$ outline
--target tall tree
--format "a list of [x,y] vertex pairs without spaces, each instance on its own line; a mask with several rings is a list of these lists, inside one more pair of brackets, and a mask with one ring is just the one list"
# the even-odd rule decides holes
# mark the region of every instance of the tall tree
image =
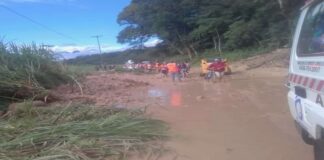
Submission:
[[190,58],[197,55],[197,51],[215,47],[219,52],[222,49],[237,49],[254,46],[281,46],[287,43],[290,37],[293,20],[303,0],[282,0],[278,1],[260,0],[165,0],[132,0],[131,4],[124,9],[120,14],[118,18],[118,23],[126,27],[121,31],[118,37],[119,42],[139,46],[153,37],[161,39],[166,44],[179,53],[188,55]]

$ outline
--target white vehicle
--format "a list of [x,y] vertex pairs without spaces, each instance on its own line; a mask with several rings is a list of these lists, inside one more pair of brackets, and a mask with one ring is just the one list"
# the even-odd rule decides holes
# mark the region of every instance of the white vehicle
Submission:
[[324,160],[324,0],[315,0],[313,1],[307,1],[306,6],[302,8],[302,12],[295,32],[291,54],[288,83],[286,84],[289,87],[288,100],[290,110],[293,117],[295,119],[296,125],[301,134],[304,141],[308,144],[314,145],[315,160]]
[[129,60],[125,63],[124,68],[130,70],[136,69],[135,68],[135,64],[133,60]]

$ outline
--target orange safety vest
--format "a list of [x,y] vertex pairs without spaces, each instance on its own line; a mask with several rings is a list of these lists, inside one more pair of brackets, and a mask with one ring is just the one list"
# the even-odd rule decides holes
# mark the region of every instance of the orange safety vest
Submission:
[[171,73],[175,73],[179,70],[177,70],[177,66],[176,63],[168,63],[167,66],[169,72]]

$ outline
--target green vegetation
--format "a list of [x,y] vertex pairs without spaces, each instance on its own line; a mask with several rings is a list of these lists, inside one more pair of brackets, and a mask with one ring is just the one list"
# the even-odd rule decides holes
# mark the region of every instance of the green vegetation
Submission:
[[35,108],[29,103],[16,105],[16,110],[10,118],[5,120],[0,120],[0,159],[7,160],[52,160],[56,159],[67,160],[82,160],[111,158],[120,159],[124,159],[132,153],[139,153],[147,151],[148,147],[161,153],[161,148],[153,144],[155,140],[160,140],[166,138],[167,125],[162,122],[145,117],[141,111],[129,111],[118,109],[114,109],[100,108],[82,105],[69,105],[65,107],[59,107]]
[[[145,60],[156,61],[167,61],[171,59],[181,60],[181,61],[190,59],[194,63],[202,57],[209,57],[221,55],[232,60],[236,60],[282,47],[289,46],[292,33],[294,27],[298,16],[300,7],[304,4],[304,0],[275,0],[271,1],[267,0],[164,0],[132,0],[130,4],[120,13],[116,21],[125,28],[119,33],[118,40],[120,43],[129,44],[132,48],[125,51],[99,55],[86,56],[67,61],[72,64],[90,64],[97,65],[101,63],[108,64],[122,64],[131,59],[136,62],[140,62]],[[147,48],[143,45],[151,39],[160,39],[162,42],[155,47]]]
[[[164,53],[156,52],[156,49],[151,48],[149,49],[145,49],[129,50],[125,52],[112,53],[99,55],[94,55],[79,57],[67,61],[68,64],[76,64],[79,66],[86,66],[86,68],[91,67],[93,69],[96,67],[87,64],[100,65],[101,62],[105,64],[124,64],[127,60],[131,59],[138,63],[146,60],[154,62],[157,61],[161,62],[173,60],[181,62],[188,61],[190,60],[187,55],[175,54],[171,55],[170,53],[166,54]],[[226,58],[230,61],[235,61],[252,56],[262,54],[271,51],[271,48],[259,48],[256,47],[252,48],[247,48],[238,50],[228,51],[222,52],[221,54],[213,49],[207,49],[203,52],[199,53],[196,57],[192,58],[191,63],[194,64],[200,63],[200,58],[212,58],[219,57]],[[124,71],[120,66],[116,68],[116,71]],[[84,67],[79,67],[82,68]]]
[[67,65],[67,70],[69,74],[74,76],[75,77],[83,77],[92,73],[95,71],[95,65],[89,65],[85,64],[83,65]]
[[[102,108],[80,104],[69,104],[65,107],[60,106],[34,107],[32,100],[42,99],[49,94],[48,90],[58,86],[58,85],[75,81],[80,77],[86,75],[95,70],[95,66],[65,65],[57,61],[53,53],[45,48],[34,45],[27,45],[19,46],[12,44],[6,44],[0,41],[0,111],[7,111],[4,115],[1,112],[0,123],[0,159],[7,160],[54,160],[58,159],[65,160],[114,159],[126,159],[133,154],[139,154],[149,152],[162,152],[161,148],[155,142],[166,138],[167,126],[163,122],[146,117],[142,111],[132,111],[120,109]],[[7,108],[10,103],[14,104]],[[14,102],[25,102],[23,103],[13,103]]]
[[0,43],[0,100],[1,104],[0,110],[5,108],[9,102],[20,100],[27,98],[32,98],[48,89],[50,89],[64,83],[71,81],[71,77],[66,72],[63,65],[57,62],[54,54],[50,51],[45,48],[34,45],[28,45],[18,46],[14,44],[9,44],[2,41]]
[[247,58],[253,56],[262,54],[267,53],[272,50],[270,49],[272,48],[245,48],[245,49],[229,51],[227,51],[221,54],[219,54],[213,50],[208,50],[199,57],[204,58],[214,58],[218,56],[219,57],[225,58],[229,60],[230,61],[236,61],[238,60]]
[[130,5],[125,8],[119,15],[118,20],[119,24],[125,27],[119,34],[118,39],[119,43],[126,43],[138,48],[142,48],[144,43],[153,38],[158,38],[164,42],[159,46],[171,52],[186,55],[191,59],[197,56],[205,50],[213,49],[219,52],[236,50],[254,47],[259,48],[266,47],[277,48],[288,44],[299,9],[303,4],[305,0],[275,0],[271,1],[267,0],[257,0],[253,1],[249,0],[132,0]]

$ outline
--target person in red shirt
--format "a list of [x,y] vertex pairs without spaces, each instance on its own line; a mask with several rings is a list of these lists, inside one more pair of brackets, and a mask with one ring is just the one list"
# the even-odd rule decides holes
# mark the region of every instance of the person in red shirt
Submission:
[[163,76],[163,77],[167,77],[168,75],[168,68],[166,62],[164,62],[161,66],[161,72]]
[[212,71],[211,72],[211,73],[215,73],[215,75],[219,80],[220,81],[221,81],[224,75],[226,65],[221,59],[217,58],[218,59],[215,59],[213,63],[208,66],[208,70]]

